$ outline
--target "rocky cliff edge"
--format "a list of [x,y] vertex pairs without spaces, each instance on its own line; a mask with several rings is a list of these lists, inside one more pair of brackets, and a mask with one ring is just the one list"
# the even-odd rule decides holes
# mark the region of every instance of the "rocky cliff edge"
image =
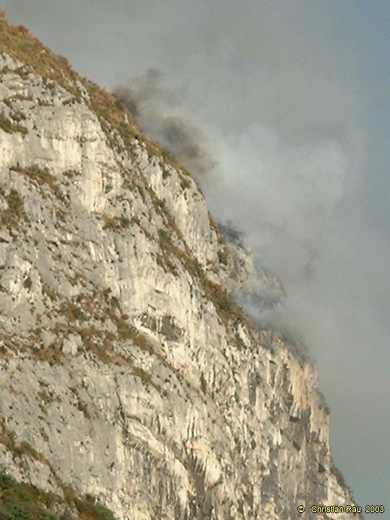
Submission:
[[[119,520],[186,519],[285,520],[298,518],[296,506],[318,504],[353,505],[353,499],[339,472],[334,468],[329,447],[329,414],[317,387],[317,375],[311,364],[298,358],[283,337],[270,330],[255,331],[229,293],[248,282],[250,260],[237,261],[237,254],[225,243],[211,218],[199,187],[189,173],[138,131],[130,114],[114,97],[73,72],[64,58],[54,55],[22,27],[14,27],[0,17],[0,464],[10,475],[51,495],[62,518],[84,518],[65,492],[70,488],[107,506]],[[328,514],[328,518],[349,519],[351,514]]]

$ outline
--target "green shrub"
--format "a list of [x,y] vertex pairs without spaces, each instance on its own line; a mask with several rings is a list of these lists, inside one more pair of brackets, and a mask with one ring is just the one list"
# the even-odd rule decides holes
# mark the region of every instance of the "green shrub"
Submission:
[[[5,472],[0,470],[0,520],[63,520],[70,518],[68,505],[73,509],[76,508],[79,514],[79,520],[115,520],[115,517],[111,511],[101,504],[97,503],[95,499],[89,495],[82,497],[78,497],[73,490],[64,486],[64,491],[65,499],[50,493],[44,492],[32,485],[24,483],[19,483]],[[60,515],[52,510],[55,505],[57,509],[63,509],[66,507],[65,511]]]
[[11,189],[10,193],[6,197],[8,207],[0,212],[0,224],[5,227],[19,229],[20,223],[26,216],[24,212],[23,203],[23,199],[15,189]]
[[161,241],[166,242],[171,242],[170,234],[165,230],[163,229],[159,229],[158,232],[159,236],[161,240]]
[[11,190],[7,198],[7,202],[10,210],[18,217],[22,216],[23,210],[23,200],[19,194],[15,189],[11,189]]
[[49,511],[44,508],[44,504],[49,498],[49,494],[42,492],[33,486],[28,484],[18,483],[11,477],[4,472],[0,472],[0,491],[1,495],[0,502],[0,520],[58,520],[58,516],[54,513]]
[[88,495],[82,500],[76,500],[75,503],[78,512],[82,515],[81,518],[87,518],[91,520],[115,520],[113,513],[102,505],[96,502],[94,498]]
[[218,250],[218,258],[220,263],[226,265],[228,264],[228,256],[226,252],[226,250]]

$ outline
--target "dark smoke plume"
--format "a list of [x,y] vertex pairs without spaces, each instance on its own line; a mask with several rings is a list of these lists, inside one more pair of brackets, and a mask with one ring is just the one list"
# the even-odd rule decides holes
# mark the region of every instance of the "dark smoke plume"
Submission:
[[140,129],[155,139],[196,176],[204,176],[212,171],[216,165],[209,148],[209,138],[184,116],[178,112],[179,102],[179,94],[160,85],[165,77],[158,69],[149,69],[145,74],[131,81],[126,85],[119,85],[114,89],[114,93],[118,98],[132,113]]

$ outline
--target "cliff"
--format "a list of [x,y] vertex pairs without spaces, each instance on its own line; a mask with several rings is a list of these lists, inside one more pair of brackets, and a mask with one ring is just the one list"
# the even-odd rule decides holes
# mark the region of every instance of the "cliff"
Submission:
[[[254,274],[251,260],[243,250],[225,242],[209,214],[202,193],[190,174],[138,131],[130,114],[116,98],[74,73],[64,58],[54,55],[22,27],[14,27],[0,17],[0,427],[0,466],[11,476],[51,496],[52,509],[59,518],[110,518],[106,509],[89,517],[75,497],[89,496],[112,511],[118,520],[186,519],[283,520],[298,518],[297,505],[328,504],[354,504],[350,492],[333,464],[329,447],[329,412],[317,388],[317,375],[312,365],[298,357],[283,337],[270,330],[256,331],[228,293],[247,289]],[[351,518],[351,514],[329,514],[322,518]],[[309,511],[299,518],[311,518]]]

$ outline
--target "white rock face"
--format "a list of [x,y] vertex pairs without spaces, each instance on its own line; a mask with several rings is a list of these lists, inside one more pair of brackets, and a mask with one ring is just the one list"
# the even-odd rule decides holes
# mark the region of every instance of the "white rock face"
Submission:
[[[195,181],[185,172],[173,166],[136,133],[125,140],[109,122],[102,121],[89,102],[88,88],[79,79],[77,99],[60,85],[34,74],[20,75],[18,65],[8,54],[1,54],[0,110],[9,123],[0,127],[0,411],[1,418],[0,464],[18,479],[28,481],[45,490],[62,495],[61,482],[93,496],[110,508],[119,520],[187,519],[282,520],[297,518],[297,506],[354,504],[349,491],[333,466],[329,446],[329,414],[317,387],[317,376],[312,366],[298,357],[291,346],[273,331],[255,332],[225,291],[244,289],[254,271],[250,260],[241,252],[233,254],[219,236]],[[347,519],[351,515],[329,513],[328,518]]]

